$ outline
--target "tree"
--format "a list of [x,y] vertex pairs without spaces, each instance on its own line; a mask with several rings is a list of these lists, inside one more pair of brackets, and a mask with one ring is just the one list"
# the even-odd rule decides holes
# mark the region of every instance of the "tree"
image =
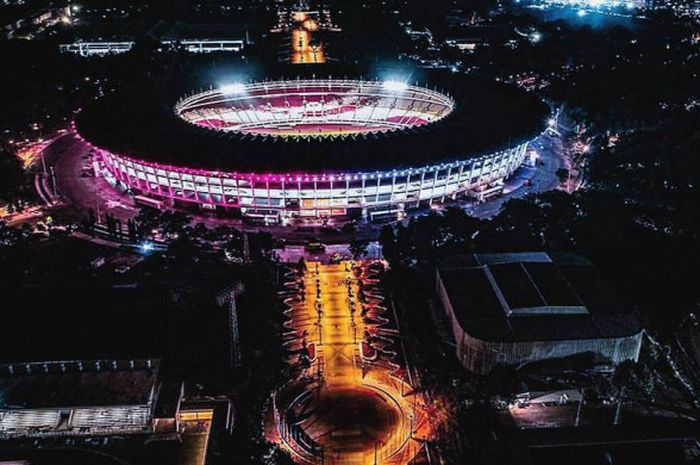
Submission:
[[106,213],[105,218],[106,228],[109,236],[113,238],[115,235],[117,231],[117,222],[115,218],[111,213]]
[[484,394],[488,396],[496,394],[504,396],[507,396],[513,393],[517,378],[517,370],[512,365],[498,364],[490,372],[483,381]]
[[261,257],[268,257],[274,247],[274,239],[271,233],[263,231],[248,234],[251,259],[257,259]]
[[83,219],[82,224],[85,231],[91,234],[94,234],[94,228],[96,221],[95,213],[93,209],[88,209],[87,213]]
[[202,238],[207,234],[208,230],[206,226],[203,222],[197,222],[192,230],[194,237]]
[[173,242],[169,244],[168,251],[174,258],[178,262],[181,264],[186,265],[193,263],[198,252],[197,246],[195,244],[191,239],[188,234],[180,234]]
[[387,260],[393,262],[396,255],[396,237],[394,234],[394,228],[387,224],[383,226],[381,231],[379,233],[379,244],[382,248],[382,253]]
[[12,151],[5,148],[0,147],[0,198],[11,198],[20,191],[24,173],[19,160]]
[[179,233],[190,223],[191,219],[187,214],[177,211],[165,211],[160,214],[158,222],[164,233],[167,235]]
[[134,218],[137,228],[139,238],[143,238],[153,229],[159,225],[160,211],[153,208],[144,206],[140,208],[139,213]]
[[561,183],[565,182],[568,179],[569,175],[569,170],[566,168],[560,168],[555,171],[555,174]]
[[127,225],[128,237],[130,242],[134,243],[139,241],[139,236],[136,224],[134,220],[130,218],[127,221]]
[[352,239],[349,244],[349,249],[352,255],[355,260],[359,260],[360,259],[367,254],[369,242],[365,240]]
[[350,235],[354,233],[356,229],[355,224],[351,222],[347,222],[349,223],[345,223],[341,228],[341,231],[345,233]]

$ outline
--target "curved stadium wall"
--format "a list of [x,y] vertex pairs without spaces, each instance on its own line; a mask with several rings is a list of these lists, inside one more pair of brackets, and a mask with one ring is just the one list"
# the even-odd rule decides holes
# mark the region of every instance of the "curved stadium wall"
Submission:
[[187,202],[216,207],[240,209],[242,214],[286,217],[295,216],[352,216],[353,212],[364,214],[398,211],[417,206],[421,202],[441,201],[467,191],[477,190],[509,176],[523,163],[528,143],[523,143],[510,149],[484,156],[443,164],[398,170],[341,174],[267,175],[251,173],[218,172],[163,165],[129,158],[103,150],[98,150],[105,168],[117,180],[133,191],[179,202]]

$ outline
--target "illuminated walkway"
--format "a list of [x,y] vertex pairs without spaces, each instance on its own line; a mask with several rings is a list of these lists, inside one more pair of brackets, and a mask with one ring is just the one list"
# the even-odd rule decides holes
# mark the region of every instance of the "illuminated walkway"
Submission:
[[[322,312],[319,336],[323,349],[324,375],[326,385],[330,387],[357,386],[361,381],[361,372],[356,365],[355,352],[358,342],[358,337],[362,338],[362,333],[358,333],[358,327],[362,328],[362,322],[358,312],[350,312],[350,303],[359,309],[359,302],[356,297],[358,292],[356,280],[351,278],[349,272],[345,270],[346,265],[328,265],[319,267]],[[349,297],[348,288],[355,297]]]
[[378,367],[364,362],[360,353],[362,340],[374,330],[367,322],[368,297],[361,298],[361,282],[365,268],[353,268],[350,262],[332,265],[309,263],[305,272],[294,283],[299,291],[297,297],[286,302],[291,307],[286,316],[290,317],[288,350],[293,353],[289,360],[291,364],[300,363],[309,354],[310,362],[303,365],[302,382],[295,384],[283,395],[279,395],[275,403],[276,440],[288,449],[299,462],[311,463],[359,465],[379,463],[404,464],[414,457],[429,434],[429,424],[420,411],[422,400],[415,394],[405,395],[411,388],[391,373],[393,365],[388,363]]
[[325,52],[322,44],[312,44],[312,34],[320,29],[316,20],[309,17],[307,13],[303,12],[294,12],[294,19],[297,24],[291,31],[291,62],[295,64],[313,64],[326,62]]

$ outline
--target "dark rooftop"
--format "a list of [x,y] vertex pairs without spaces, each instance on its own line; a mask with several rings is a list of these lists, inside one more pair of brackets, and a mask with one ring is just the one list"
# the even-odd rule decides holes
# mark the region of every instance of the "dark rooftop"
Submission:
[[95,360],[93,361],[62,361],[4,364],[0,366],[0,409],[79,407],[92,407],[126,405],[146,405],[151,401],[158,375],[159,360]]
[[524,253],[520,254],[478,254],[448,257],[440,263],[439,274],[460,325],[468,333],[482,340],[510,342],[607,338],[628,336],[641,332],[641,324],[636,314],[623,304],[590,262],[576,255],[566,254]]
[[[420,70],[424,75],[412,75],[412,84],[427,85],[450,94],[456,102],[455,109],[442,120],[415,128],[339,138],[276,138],[237,133],[223,133],[187,123],[174,114],[173,107],[178,99],[202,86],[218,85],[226,76],[223,70],[218,77],[204,77],[204,72],[192,77],[169,81],[145,83],[101,99],[81,112],[75,121],[82,136],[96,146],[134,158],[189,168],[260,173],[304,172],[323,173],[363,172],[384,169],[400,169],[461,160],[506,149],[531,139],[543,131],[548,109],[537,97],[513,86],[437,70]],[[263,70],[237,71],[254,80],[306,77],[318,76],[353,77],[382,80],[377,71],[342,68],[290,68],[282,66]]]

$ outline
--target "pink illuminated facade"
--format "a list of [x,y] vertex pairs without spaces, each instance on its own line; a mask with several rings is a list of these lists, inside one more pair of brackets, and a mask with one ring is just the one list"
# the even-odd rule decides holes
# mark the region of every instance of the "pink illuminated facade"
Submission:
[[[503,180],[513,173],[524,160],[528,142],[521,142],[507,149],[478,157],[467,153],[451,162],[377,171],[358,170],[338,172],[280,172],[272,174],[194,169],[147,161],[95,147],[107,178],[130,189],[133,193],[163,200],[165,205],[197,204],[203,209],[239,212],[244,217],[270,223],[284,223],[294,218],[319,218],[338,217],[374,220],[385,217],[400,218],[405,210],[466,194],[474,195],[480,198],[502,189]],[[384,81],[330,80],[264,82],[206,91],[183,98],[174,107],[175,114],[189,123],[214,130],[243,134],[248,137],[324,139],[328,138],[363,137],[368,133],[399,132],[430,124],[447,116],[453,111],[455,103],[449,96],[429,89]]]
[[99,150],[104,167],[115,179],[135,192],[178,202],[189,202],[204,205],[209,209],[224,208],[240,209],[242,214],[252,217],[269,218],[269,221],[280,221],[284,218],[303,217],[353,216],[352,212],[371,219],[383,213],[396,214],[409,208],[416,207],[422,202],[439,202],[470,190],[476,191],[497,185],[521,164],[525,156],[527,144],[522,144],[511,149],[476,159],[398,171],[364,173],[312,174],[290,174],[267,175],[248,173],[229,173],[190,169],[139,161]]

